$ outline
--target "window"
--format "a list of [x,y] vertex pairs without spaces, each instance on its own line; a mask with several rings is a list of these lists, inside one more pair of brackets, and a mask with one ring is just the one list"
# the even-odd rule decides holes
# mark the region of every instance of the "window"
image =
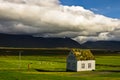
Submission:
[[88,63],[88,68],[91,68],[91,63]]
[[85,64],[83,62],[81,65],[81,68],[85,68]]

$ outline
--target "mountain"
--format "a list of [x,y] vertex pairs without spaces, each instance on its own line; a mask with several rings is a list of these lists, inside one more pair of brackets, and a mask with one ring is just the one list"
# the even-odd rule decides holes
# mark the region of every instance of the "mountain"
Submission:
[[69,38],[48,38],[38,37],[34,37],[30,35],[18,35],[4,34],[0,34],[0,47],[14,47],[18,48],[16,47],[23,48],[59,48],[63,47],[61,48],[66,47],[70,48],[77,47],[75,48],[82,47],[79,43]]
[[120,50],[120,41],[89,41],[83,44],[79,44],[79,43],[69,38],[48,38],[38,37],[34,37],[30,35],[20,35],[4,34],[0,34],[0,47],[14,47],[19,48],[17,47],[22,48],[67,48],[65,47],[70,48],[79,48],[94,49],[101,49],[116,50]]
[[120,50],[120,41],[89,41],[81,45],[84,46],[85,48],[94,49],[102,49],[115,50]]

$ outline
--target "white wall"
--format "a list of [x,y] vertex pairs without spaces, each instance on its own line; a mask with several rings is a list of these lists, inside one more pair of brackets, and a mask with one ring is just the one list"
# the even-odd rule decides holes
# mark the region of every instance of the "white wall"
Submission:
[[[78,61],[77,64],[77,71],[84,71],[95,70],[95,60],[86,60],[84,61]],[[88,68],[88,64],[91,64],[91,67]],[[84,68],[83,69],[83,65],[81,64],[85,64]]]

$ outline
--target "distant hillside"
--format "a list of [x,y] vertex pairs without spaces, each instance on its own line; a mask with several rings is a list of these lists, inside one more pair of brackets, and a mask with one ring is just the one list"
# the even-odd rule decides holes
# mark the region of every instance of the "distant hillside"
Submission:
[[83,44],[82,45],[87,48],[94,49],[103,49],[116,50],[120,50],[120,41],[96,41],[94,42],[91,41],[87,42]]
[[71,48],[72,47],[76,47],[77,48],[82,46],[77,42],[69,38],[49,38],[35,37],[28,35],[12,35],[4,34],[0,34],[0,47],[15,47],[30,48],[51,48],[66,47]]
[[65,48],[63,47],[72,48],[84,48],[89,49],[87,48],[92,49],[103,49],[116,50],[120,50],[120,41],[94,41],[96,42],[89,41],[83,44],[79,44],[79,43],[69,38],[48,38],[38,37],[34,37],[30,35],[16,35],[4,34],[0,34],[0,47],[14,47],[19,48],[17,47],[22,48]]

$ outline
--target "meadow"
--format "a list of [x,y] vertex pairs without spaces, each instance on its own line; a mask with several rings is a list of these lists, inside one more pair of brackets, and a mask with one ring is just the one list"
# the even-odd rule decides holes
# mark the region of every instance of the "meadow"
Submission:
[[[93,52],[96,58],[96,70],[94,71],[76,72],[66,72],[66,58],[69,52],[69,49],[20,49],[5,49],[1,48],[0,51],[0,80],[79,80],[77,79],[82,80],[120,80],[120,53],[118,52],[112,52],[106,51],[100,52],[102,51],[94,52]],[[21,51],[21,57],[20,55],[19,51],[20,53]]]

